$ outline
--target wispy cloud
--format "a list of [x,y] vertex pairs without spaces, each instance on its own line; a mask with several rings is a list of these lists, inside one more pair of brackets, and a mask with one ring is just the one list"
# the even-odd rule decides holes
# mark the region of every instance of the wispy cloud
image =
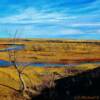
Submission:
[[66,15],[62,13],[57,12],[53,12],[47,13],[46,10],[42,11],[39,11],[35,9],[31,8],[26,8],[28,9],[23,9],[25,10],[20,13],[16,15],[8,16],[0,19],[0,23],[2,24],[6,23],[13,24],[11,23],[22,24],[27,24],[31,23],[29,24],[36,23],[52,23],[61,22],[66,20],[70,20],[75,18],[75,16],[72,16]]
[[54,0],[55,1],[47,0],[38,0],[34,2],[33,0],[16,0],[8,2],[8,0],[1,0],[0,3],[0,35],[1,33],[0,37],[8,37],[7,31],[9,31],[14,34],[15,30],[19,30],[19,33],[24,35],[21,36],[24,37],[32,37],[43,38],[49,37],[53,38],[62,37],[70,38],[71,36],[76,38],[76,36],[82,37],[86,37],[86,35],[87,33],[89,38],[90,37],[96,39],[97,37],[96,35],[100,33],[100,20],[99,15],[100,9],[99,4],[100,6],[100,1],[98,0],[73,0],[58,0],[60,1]]
[[100,22],[95,22],[97,23],[93,22],[94,23],[89,22],[91,23],[76,23],[70,24],[75,27],[82,26],[86,27],[86,26],[90,27],[88,26],[100,26]]

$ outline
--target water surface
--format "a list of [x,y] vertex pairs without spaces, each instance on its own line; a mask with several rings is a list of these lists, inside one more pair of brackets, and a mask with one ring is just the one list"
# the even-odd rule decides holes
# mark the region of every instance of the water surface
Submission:
[[[37,66],[42,67],[63,67],[67,66],[67,67],[80,65],[81,64],[96,64],[100,65],[100,62],[87,62],[81,63],[77,63],[73,64],[75,63],[71,64],[60,64],[52,63],[54,64],[50,63],[35,63],[31,62],[27,63],[17,62],[16,64],[19,66],[30,66],[39,67]],[[0,60],[0,67],[6,67],[14,65],[9,61],[1,60]]]

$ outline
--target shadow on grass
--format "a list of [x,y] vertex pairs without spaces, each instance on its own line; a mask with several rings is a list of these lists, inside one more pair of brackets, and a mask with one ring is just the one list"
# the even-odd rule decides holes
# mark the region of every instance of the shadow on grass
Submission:
[[98,100],[100,99],[99,94],[100,96],[100,67],[98,67],[98,68],[84,72],[80,74],[74,75],[76,76],[71,76],[62,78],[55,81],[55,87],[51,88],[46,88],[42,90],[41,94],[40,94],[37,96],[32,97],[32,100],[84,100],[82,99],[87,100]]

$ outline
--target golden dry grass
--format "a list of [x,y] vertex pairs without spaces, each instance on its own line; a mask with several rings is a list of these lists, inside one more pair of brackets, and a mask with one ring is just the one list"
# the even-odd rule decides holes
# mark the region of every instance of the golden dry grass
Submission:
[[[16,53],[18,59],[17,60],[25,62],[29,62],[30,61],[34,62],[38,62],[55,63],[69,63],[89,61],[100,61],[100,41],[82,41],[76,40],[78,41],[70,40],[46,40],[32,39],[28,40],[22,39],[18,39],[20,40],[16,40],[16,44],[21,44],[25,46],[25,49],[18,51]],[[4,40],[2,39],[0,43],[1,49],[5,48],[9,45],[7,44],[14,44],[12,43],[14,42],[9,39],[4,39]],[[8,52],[0,52],[0,59],[6,60],[10,60],[7,58],[9,58],[8,56]]]
[[[56,75],[54,76],[55,78],[56,79],[67,76],[72,75],[88,70],[93,69],[97,67],[99,67],[95,64],[82,64],[82,65],[71,67],[67,67],[51,68],[35,67],[28,66],[24,71],[24,73],[28,75],[28,78],[24,76],[23,76],[28,87],[32,87],[36,86],[38,87],[40,85],[44,85],[43,81],[44,82],[46,82],[52,79],[52,77],[53,79],[52,74],[55,72],[61,75],[61,77]],[[16,89],[18,89],[20,85],[19,79],[16,71],[13,67],[9,67],[7,68],[0,68],[0,84],[6,85],[12,87]],[[16,98],[16,94],[14,97],[14,92],[16,91],[13,91],[13,90],[1,85],[0,86],[0,98],[2,98],[2,100],[17,100],[17,96]],[[23,98],[19,96],[19,99],[18,100],[21,100]],[[72,71],[74,70],[75,72]]]
[[[83,41],[65,40],[43,40],[31,39],[27,41],[28,40],[22,39],[18,39],[16,40],[17,42],[15,43],[25,45],[25,49],[24,50],[16,51],[16,53],[17,61],[24,62],[33,62],[58,63],[71,63],[88,62],[94,62],[99,61],[100,63],[100,41]],[[67,67],[56,67],[50,68],[47,66],[48,67],[43,67],[27,66],[25,70],[24,69],[24,73],[28,75],[28,79],[24,74],[23,76],[28,87],[35,86],[37,86],[41,84],[45,84],[42,82],[48,81],[52,79],[52,74],[56,72],[57,73],[61,75],[62,76],[56,75],[55,74],[55,79],[57,79],[61,77],[72,75],[88,70],[93,69],[99,66],[100,66],[100,64],[95,64],[89,63],[91,64],[82,64],[75,66],[71,67],[65,66]],[[17,89],[19,88],[20,84],[18,76],[16,70],[15,70],[12,65],[11,67],[4,67],[6,68],[0,67],[0,84],[6,85],[14,88]],[[25,100],[23,97],[19,96],[12,90],[4,86],[0,85],[0,100]],[[0,50],[2,50],[10,46],[7,44],[11,44],[14,42],[10,40],[12,39],[1,39],[0,42]],[[9,60],[8,52],[0,52],[0,60]],[[23,66],[18,67],[21,69],[22,67]]]

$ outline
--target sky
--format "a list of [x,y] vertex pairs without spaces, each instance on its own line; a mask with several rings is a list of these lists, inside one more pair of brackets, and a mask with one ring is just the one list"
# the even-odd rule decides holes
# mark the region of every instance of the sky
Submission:
[[89,39],[100,40],[100,0],[0,0],[0,38],[9,38],[14,37],[15,32],[17,32],[16,38],[55,38],[74,39]]

